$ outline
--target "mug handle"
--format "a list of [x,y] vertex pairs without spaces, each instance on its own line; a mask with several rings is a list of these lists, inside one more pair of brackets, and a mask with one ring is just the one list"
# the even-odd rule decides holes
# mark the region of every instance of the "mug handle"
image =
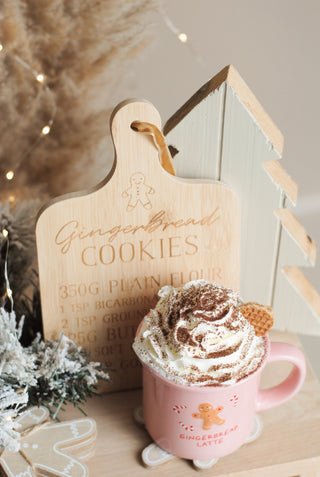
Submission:
[[259,412],[279,405],[291,399],[300,389],[304,381],[306,374],[306,363],[305,358],[301,350],[294,346],[286,343],[276,342],[271,342],[270,353],[267,363],[278,361],[286,361],[292,363],[294,367],[288,377],[278,385],[275,386],[268,389],[258,391],[256,410]]

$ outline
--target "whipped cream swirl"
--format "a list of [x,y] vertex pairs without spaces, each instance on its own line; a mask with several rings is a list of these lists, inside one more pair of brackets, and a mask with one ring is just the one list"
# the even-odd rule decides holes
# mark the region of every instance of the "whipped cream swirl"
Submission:
[[257,337],[253,327],[242,315],[239,308],[241,301],[237,293],[219,285],[202,280],[187,283],[183,288],[163,287],[159,292],[160,298],[155,308],[149,312],[145,318],[139,333],[134,342],[133,347],[140,360],[165,377],[180,383],[191,385],[228,385],[233,384],[256,370],[262,361],[265,354],[265,342],[263,337]]

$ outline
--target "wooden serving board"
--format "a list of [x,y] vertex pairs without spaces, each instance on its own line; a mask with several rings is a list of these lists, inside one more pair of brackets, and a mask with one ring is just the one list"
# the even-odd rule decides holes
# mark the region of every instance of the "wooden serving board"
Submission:
[[61,330],[92,353],[94,358],[108,364],[114,371],[111,384],[107,385],[108,391],[137,387],[140,383],[140,367],[131,349],[136,329],[141,319],[155,303],[158,288],[165,285],[179,286],[191,280],[205,278],[235,289],[239,289],[240,233],[240,204],[232,190],[223,183],[210,180],[181,179],[167,173],[160,165],[157,151],[150,137],[131,129],[130,125],[135,120],[149,122],[161,128],[160,118],[157,111],[150,103],[133,101],[121,104],[113,114],[111,127],[117,158],[107,179],[94,190],[62,197],[43,210],[37,222],[36,231],[43,321],[45,337],[57,339]]

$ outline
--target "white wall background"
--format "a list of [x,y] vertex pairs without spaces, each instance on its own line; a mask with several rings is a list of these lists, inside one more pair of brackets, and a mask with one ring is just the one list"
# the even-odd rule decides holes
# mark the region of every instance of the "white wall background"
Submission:
[[[165,13],[177,28],[188,35],[188,42],[183,45],[166,24],[162,15],[156,15],[154,25],[155,41],[139,64],[135,63],[129,72],[124,86],[115,93],[115,104],[123,100],[123,91],[127,90],[129,96],[149,99],[159,110],[164,122],[203,84],[228,64],[234,65],[284,135],[285,143],[282,165],[299,185],[298,204],[294,212],[311,237],[320,245],[320,160],[319,153],[320,123],[319,119],[320,103],[320,64],[319,57],[320,35],[319,21],[320,15],[320,3],[316,0],[223,0],[169,0],[163,4]],[[310,358],[315,370],[320,378],[320,338],[301,337],[306,351]],[[305,269],[306,276],[320,292],[320,256],[315,269]],[[199,56],[204,61],[201,65]]]

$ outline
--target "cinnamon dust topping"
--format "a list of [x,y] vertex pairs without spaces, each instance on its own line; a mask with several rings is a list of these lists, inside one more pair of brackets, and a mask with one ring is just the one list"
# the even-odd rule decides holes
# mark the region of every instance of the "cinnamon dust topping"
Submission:
[[150,311],[146,317],[139,336],[135,339],[134,348],[140,359],[148,364],[161,374],[176,381],[190,385],[225,385],[234,383],[251,373],[260,365],[265,353],[264,339],[255,336],[254,329],[250,323],[243,317],[240,311],[241,300],[236,292],[222,286],[202,280],[187,283],[183,288],[163,287],[159,292],[160,299],[154,310]]

